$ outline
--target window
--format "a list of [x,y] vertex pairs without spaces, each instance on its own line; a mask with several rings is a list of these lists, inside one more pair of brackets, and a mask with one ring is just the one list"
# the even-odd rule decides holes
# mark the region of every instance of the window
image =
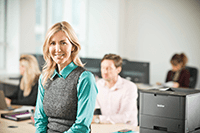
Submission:
[[72,26],[76,33],[78,37],[82,47],[81,53],[80,54],[84,56],[86,53],[84,49],[86,49],[83,47],[86,47],[86,16],[87,12],[86,8],[87,2],[89,0],[36,0],[36,24],[35,26],[36,40],[41,42],[43,44],[44,39],[47,29],[51,27],[54,24],[58,22],[65,21],[69,22]]
[[5,63],[6,65],[5,61],[5,58],[6,54],[5,56],[6,40],[6,35],[5,37],[6,33],[6,0],[0,0],[0,30],[1,28],[0,33],[0,67],[1,71],[3,69],[5,69]]
[[42,42],[44,40],[46,28],[45,25],[46,25],[45,22],[46,11],[44,10],[46,10],[46,6],[44,5],[46,5],[46,1],[44,0],[36,0],[36,6],[35,4],[36,10],[36,17],[35,32],[35,37],[37,42]]

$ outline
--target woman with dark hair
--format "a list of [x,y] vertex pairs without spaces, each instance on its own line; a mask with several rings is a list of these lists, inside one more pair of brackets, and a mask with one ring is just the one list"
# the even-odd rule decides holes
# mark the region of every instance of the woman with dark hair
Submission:
[[90,133],[90,125],[92,121],[96,99],[97,91],[94,75],[90,72],[85,70],[81,61],[78,56],[81,47],[79,43],[78,39],[73,29],[69,23],[64,21],[59,23],[54,24],[47,32],[45,39],[43,47],[43,55],[46,62],[39,80],[38,94],[35,113],[35,124],[37,133],[56,133],[60,132],[69,133]]
[[181,87],[187,87],[188,89],[189,85],[190,80],[189,82],[190,75],[189,71],[185,69],[186,63],[187,65],[188,60],[187,56],[183,53],[179,54],[174,54],[171,59],[170,62],[172,66],[172,70],[168,71],[167,78],[166,77],[166,82],[168,82],[172,81],[173,85],[172,87],[176,88]]

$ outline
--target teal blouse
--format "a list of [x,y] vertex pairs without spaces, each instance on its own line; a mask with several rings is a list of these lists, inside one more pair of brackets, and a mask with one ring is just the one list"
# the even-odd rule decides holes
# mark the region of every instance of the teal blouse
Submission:
[[[91,123],[95,106],[96,98],[98,91],[96,85],[95,79],[92,73],[88,71],[84,71],[80,76],[78,81],[77,88],[77,95],[78,99],[77,112],[76,120],[75,122],[69,130],[64,132],[65,133],[87,133],[91,132],[89,127]],[[45,113],[43,109],[43,102],[44,94],[45,90],[42,84],[42,74],[39,79],[38,92],[36,106],[34,119],[35,121],[36,133],[46,133],[48,121],[48,118]],[[77,66],[72,62],[70,64],[63,69],[60,73],[60,75],[55,69],[54,73],[51,78],[52,78],[56,75],[65,79]]]

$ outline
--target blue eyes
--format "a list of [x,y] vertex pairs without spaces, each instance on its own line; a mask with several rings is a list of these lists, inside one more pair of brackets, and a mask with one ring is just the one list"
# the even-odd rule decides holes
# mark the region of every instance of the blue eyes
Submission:
[[49,44],[51,45],[55,45],[55,43],[53,42],[51,43]]
[[[61,45],[66,45],[68,43],[64,42],[60,42]],[[55,42],[51,42],[50,45],[56,45],[56,43]]]
[[65,42],[61,42],[61,44],[68,44]]

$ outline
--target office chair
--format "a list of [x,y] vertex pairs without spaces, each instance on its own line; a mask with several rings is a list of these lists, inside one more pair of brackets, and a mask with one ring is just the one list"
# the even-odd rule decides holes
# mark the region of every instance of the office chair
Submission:
[[190,73],[190,77],[189,81],[190,79],[189,88],[195,88],[197,82],[198,76],[198,69],[194,67],[186,66],[185,69],[187,69]]

